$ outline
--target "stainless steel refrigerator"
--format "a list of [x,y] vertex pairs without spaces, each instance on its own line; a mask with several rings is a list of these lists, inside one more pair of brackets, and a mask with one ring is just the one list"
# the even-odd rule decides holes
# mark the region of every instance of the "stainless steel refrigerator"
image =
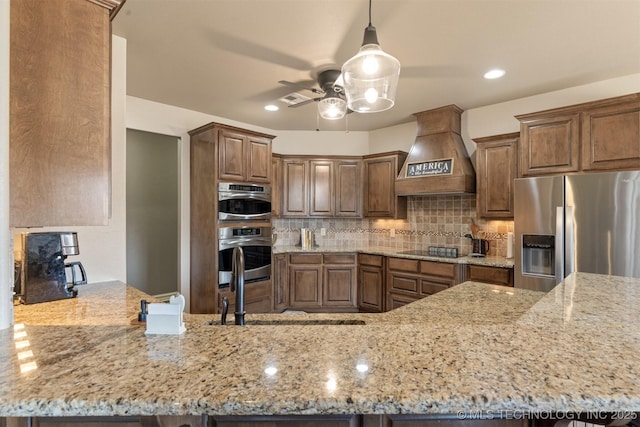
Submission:
[[604,173],[515,179],[514,229],[515,261],[514,281],[515,287],[536,290],[548,291],[573,272],[586,272],[640,278],[640,171]]

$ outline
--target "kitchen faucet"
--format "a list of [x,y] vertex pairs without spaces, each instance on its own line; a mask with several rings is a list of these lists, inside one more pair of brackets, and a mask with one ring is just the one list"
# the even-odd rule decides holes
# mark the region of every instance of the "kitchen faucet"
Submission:
[[242,247],[234,247],[232,259],[232,268],[230,282],[230,290],[236,293],[235,298],[235,325],[245,325],[244,315],[245,316],[244,298],[245,294],[244,271],[245,270],[244,263],[244,253]]

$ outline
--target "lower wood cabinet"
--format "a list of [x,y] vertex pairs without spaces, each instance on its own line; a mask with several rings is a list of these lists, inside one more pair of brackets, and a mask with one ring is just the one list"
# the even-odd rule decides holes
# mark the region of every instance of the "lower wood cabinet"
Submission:
[[209,418],[209,426],[212,427],[366,427],[361,423],[362,415],[318,415],[314,416],[304,415],[291,415],[289,416],[232,416],[228,417],[218,416],[213,416]]
[[472,281],[509,286],[514,286],[513,277],[513,268],[507,268],[473,265],[468,265],[466,279]]
[[387,262],[387,282],[386,309],[391,310],[453,286],[459,282],[461,265],[457,264],[388,257]]
[[[248,313],[267,313],[272,312],[273,303],[272,300],[273,293],[272,289],[271,280],[249,283],[245,283],[245,311]],[[233,313],[235,310],[235,293],[230,291],[230,287],[218,289],[218,312],[222,312],[222,302],[225,296],[229,299],[229,306],[228,313]]]
[[385,263],[385,257],[380,255],[364,254],[358,254],[358,309],[363,312],[385,312],[385,273],[384,269]]
[[18,417],[0,418],[0,427],[80,427],[78,426],[87,427],[203,427],[207,426],[207,416],[104,416],[82,417]]
[[258,416],[224,417],[213,416],[209,418],[209,426],[214,427],[350,427],[526,427],[530,424],[526,419],[460,419],[444,416],[424,415],[317,415],[315,416]]
[[[289,255],[286,283],[289,289],[289,295],[288,308],[309,311],[356,311],[356,255],[352,253],[345,254],[321,253],[295,253]],[[275,288],[282,286],[282,277],[278,277]]]

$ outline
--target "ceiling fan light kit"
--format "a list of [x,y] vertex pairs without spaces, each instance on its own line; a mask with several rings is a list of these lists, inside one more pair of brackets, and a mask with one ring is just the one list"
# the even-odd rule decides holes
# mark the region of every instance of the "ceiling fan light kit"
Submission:
[[347,108],[346,105],[346,101],[341,98],[337,97],[326,97],[319,101],[318,106],[318,110],[319,114],[323,119],[332,120],[336,120],[341,119],[345,116]]
[[359,113],[370,113],[384,111],[393,107],[395,100],[400,71],[400,62],[395,58],[382,50],[377,39],[376,29],[371,24],[371,0],[369,0],[369,25],[365,28],[362,46],[356,55],[344,63],[342,67],[342,77],[344,81],[344,90],[347,100],[347,104],[349,109]]

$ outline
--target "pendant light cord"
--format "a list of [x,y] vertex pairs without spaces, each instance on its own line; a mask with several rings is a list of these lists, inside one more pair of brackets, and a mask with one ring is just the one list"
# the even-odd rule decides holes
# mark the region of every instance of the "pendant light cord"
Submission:
[[372,22],[371,16],[372,4],[372,0],[369,0],[369,24],[367,25],[371,26],[371,20]]

